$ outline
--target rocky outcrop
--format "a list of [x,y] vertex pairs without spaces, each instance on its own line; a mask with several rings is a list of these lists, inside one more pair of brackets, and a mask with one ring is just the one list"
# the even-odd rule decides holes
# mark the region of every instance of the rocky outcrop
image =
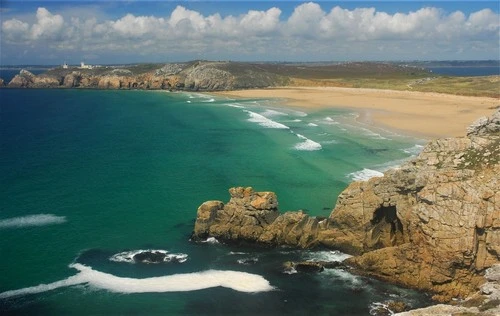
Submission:
[[202,204],[198,209],[193,235],[193,239],[197,240],[209,237],[215,237],[220,240],[230,242],[243,242],[258,243],[269,246],[284,245],[300,246],[304,248],[317,246],[317,234],[320,229],[325,228],[325,220],[321,221],[316,218],[308,216],[302,211],[279,214],[277,196],[272,192],[256,192],[251,188],[236,187],[229,190],[231,198],[227,205],[220,201],[209,201]]
[[19,74],[14,77],[8,84],[8,87],[19,88],[23,88],[28,87],[33,83],[36,76],[32,73],[24,69],[22,69]]
[[397,169],[386,172],[384,176],[350,184],[341,194],[329,218],[323,219],[308,216],[302,211],[278,214],[276,196],[270,192],[258,193],[249,188],[235,188],[230,190],[231,200],[225,205],[219,201],[206,202],[200,206],[193,236],[200,238],[211,236],[230,241],[249,241],[269,246],[286,244],[304,248],[320,246],[336,249],[355,255],[345,261],[360,273],[395,283],[435,293],[434,299],[447,301],[454,297],[465,297],[479,288],[485,282],[484,274],[487,269],[500,262],[500,126],[499,121],[500,109],[491,118],[483,119],[470,128],[467,137],[443,139],[430,142],[419,156]]
[[1,87],[5,86],[5,82],[4,79],[0,78],[0,87]]
[[160,89],[173,90],[204,91],[210,91],[229,90],[245,88],[258,88],[281,85],[288,81],[285,77],[270,72],[253,64],[228,62],[218,62],[196,61],[196,62],[159,65],[138,65],[127,67],[99,67],[92,69],[70,68],[71,69],[58,68],[50,69],[45,73],[37,76],[25,70],[21,70],[20,74],[15,76],[8,85],[8,87],[39,88],[82,88],[105,89],[149,89],[156,90]]
[[39,75],[37,76],[30,72],[26,70],[22,69],[18,75],[17,75],[9,82],[8,87],[17,88],[51,88],[58,87],[62,84],[62,80],[58,77],[45,74]]
[[441,304],[419,309],[412,310],[407,312],[400,313],[394,315],[403,316],[415,316],[438,315],[471,315],[494,316],[500,315],[500,264],[497,264],[486,270],[485,276],[486,282],[481,286],[479,291],[475,293],[465,300],[457,302],[453,305]]

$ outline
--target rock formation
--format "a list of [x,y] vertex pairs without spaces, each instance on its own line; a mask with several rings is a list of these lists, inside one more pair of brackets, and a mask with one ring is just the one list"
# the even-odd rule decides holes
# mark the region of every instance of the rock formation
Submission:
[[286,83],[288,78],[270,72],[256,65],[231,62],[218,62],[196,61],[196,62],[161,65],[137,65],[126,68],[122,67],[118,68],[110,66],[91,69],[71,68],[66,69],[60,68],[51,69],[43,74],[35,75],[24,69],[9,82],[8,87],[17,88],[84,88],[107,89],[160,89],[198,91],[207,91],[230,90],[245,88],[260,88],[279,85]]
[[278,209],[278,203],[276,195],[272,192],[256,192],[251,188],[236,187],[229,190],[231,200],[225,205],[220,201],[209,201],[202,204],[198,209],[193,235],[193,239],[203,239],[210,236],[228,242],[248,242],[253,243],[257,242],[263,245],[273,246],[280,245],[291,245],[305,248],[317,245],[317,234],[319,230],[325,228],[326,220],[320,221],[316,218],[311,217],[302,212],[288,212],[280,215]]
[[36,77],[34,74],[24,69],[22,69],[19,74],[14,77],[8,84],[8,87],[21,88],[27,87],[33,84]]
[[212,236],[223,240],[253,242],[268,246],[273,246],[285,244],[304,248],[320,246],[336,249],[355,255],[345,261],[360,273],[402,285],[435,293],[434,299],[447,301],[454,297],[465,297],[475,291],[485,282],[484,274],[487,269],[500,262],[500,108],[492,117],[479,120],[468,130],[468,137],[433,140],[425,147],[421,154],[398,169],[389,171],[382,177],[373,178],[367,181],[351,183],[340,195],[336,205],[329,218],[323,219],[308,216],[302,211],[279,214],[276,195],[271,192],[255,192],[250,188],[230,188],[231,200],[225,205],[219,201],[205,202],[199,207],[193,235],[194,239]]

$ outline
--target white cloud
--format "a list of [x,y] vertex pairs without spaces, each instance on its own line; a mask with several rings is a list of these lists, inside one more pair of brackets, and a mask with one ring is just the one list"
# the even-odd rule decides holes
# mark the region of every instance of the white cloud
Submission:
[[487,8],[467,15],[459,11],[447,13],[437,8],[427,7],[411,12],[403,12],[391,14],[371,8],[344,9],[338,6],[327,12],[317,3],[310,2],[298,5],[287,19],[282,18],[282,12],[277,6],[262,11],[250,10],[243,14],[222,16],[218,13],[206,15],[179,5],[167,16],[139,16],[129,13],[116,19],[108,19],[105,14],[93,14],[95,7],[90,8],[89,14],[75,15],[76,10],[53,13],[44,8],[38,8],[36,18],[32,24],[16,16],[2,23],[2,43],[4,47],[12,42],[36,49],[37,45],[67,53],[110,54],[117,52],[147,56],[160,55],[194,56],[238,59],[243,55],[263,59],[278,59],[282,56],[292,59],[304,56],[315,58],[363,58],[405,58],[412,54],[412,58],[418,57],[420,52],[438,56],[444,52],[462,52],[462,55],[477,53],[478,47],[492,55],[498,54],[498,45],[500,26],[500,15]]
[[128,14],[120,19],[116,21],[111,23],[111,28],[118,33],[124,36],[138,37],[148,33],[152,33],[159,30],[161,31],[165,24],[165,20],[163,18],[159,18],[142,16],[135,17],[133,14]]
[[26,36],[29,30],[29,24],[16,19],[9,19],[11,20],[4,21],[2,24],[2,37],[6,37],[9,41],[14,41],[18,40],[25,39]]
[[43,8],[38,8],[36,13],[37,23],[33,24],[30,31],[31,35],[31,38],[35,40],[45,38],[51,38],[58,35],[63,28],[64,20],[61,15],[54,15],[50,13],[47,9]]

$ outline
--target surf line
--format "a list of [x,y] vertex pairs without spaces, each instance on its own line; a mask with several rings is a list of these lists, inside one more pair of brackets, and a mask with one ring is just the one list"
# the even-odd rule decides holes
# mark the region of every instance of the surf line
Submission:
[[47,284],[41,284],[36,286],[7,291],[0,294],[0,299],[5,299],[17,296],[46,292],[60,288],[83,284],[87,284],[96,288],[107,290],[111,292],[130,294],[132,293],[177,292],[195,291],[215,287],[224,287],[240,292],[253,293],[270,291],[275,289],[266,279],[259,275],[243,272],[227,270],[207,270],[205,271],[139,279],[135,278],[120,277],[110,274],[94,270],[90,267],[77,263],[68,266],[79,271],[77,274],[66,279]]

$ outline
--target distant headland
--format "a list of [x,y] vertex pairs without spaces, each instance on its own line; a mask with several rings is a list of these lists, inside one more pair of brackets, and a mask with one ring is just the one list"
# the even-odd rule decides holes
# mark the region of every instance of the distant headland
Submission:
[[436,75],[428,67],[489,67],[498,61],[468,62],[326,62],[302,63],[207,61],[199,60],[179,63],[122,65],[90,65],[83,63],[76,65],[63,64],[36,75],[24,68],[8,82],[0,79],[0,87],[19,88],[54,88],[166,90],[179,91],[203,91],[207,92],[276,87],[302,87],[306,86],[323,87],[342,87],[402,90],[445,93],[476,96],[499,97],[498,84],[500,76],[452,77]]

